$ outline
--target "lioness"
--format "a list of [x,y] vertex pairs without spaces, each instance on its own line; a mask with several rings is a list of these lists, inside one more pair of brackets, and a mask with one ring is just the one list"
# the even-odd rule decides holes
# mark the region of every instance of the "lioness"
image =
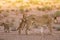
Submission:
[[44,25],[48,25],[47,26],[50,31],[51,34],[52,32],[52,25],[54,21],[52,17],[47,14],[41,16],[31,15],[27,18],[26,24],[27,22],[26,30],[26,34],[28,34],[27,29],[28,31],[29,27],[33,27],[30,25],[34,25],[35,22],[36,25],[40,25],[39,26],[44,28],[43,24]]

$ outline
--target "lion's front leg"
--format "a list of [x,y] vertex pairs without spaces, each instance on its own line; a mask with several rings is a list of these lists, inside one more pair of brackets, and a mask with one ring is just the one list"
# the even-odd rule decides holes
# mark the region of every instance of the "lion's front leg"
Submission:
[[28,30],[29,26],[27,26],[25,31],[26,33],[27,36],[28,34]]
[[51,34],[52,34],[52,26],[50,25],[48,25],[48,28],[50,32],[48,33]]
[[21,34],[21,29],[22,28],[18,29],[18,33]]

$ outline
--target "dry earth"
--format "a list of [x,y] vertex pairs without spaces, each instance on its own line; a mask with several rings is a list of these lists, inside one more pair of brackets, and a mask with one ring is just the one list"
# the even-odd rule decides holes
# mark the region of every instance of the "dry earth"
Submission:
[[2,30],[0,30],[0,40],[60,40],[60,31],[55,31],[54,29],[53,34],[54,35],[48,35],[48,31],[46,30],[44,31],[45,35],[40,35],[39,33],[41,32],[39,30],[41,29],[31,29],[33,30],[29,31],[29,35],[25,35],[24,32],[24,30],[20,36],[17,31],[11,31],[10,33],[6,33]]

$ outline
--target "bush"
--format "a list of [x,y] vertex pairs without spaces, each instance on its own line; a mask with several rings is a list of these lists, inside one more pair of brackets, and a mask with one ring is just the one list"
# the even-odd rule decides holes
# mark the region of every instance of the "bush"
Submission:
[[55,28],[58,30],[56,31],[60,31],[60,26]]
[[60,15],[60,11],[56,11],[58,12],[55,12],[54,16],[57,17],[59,17]]

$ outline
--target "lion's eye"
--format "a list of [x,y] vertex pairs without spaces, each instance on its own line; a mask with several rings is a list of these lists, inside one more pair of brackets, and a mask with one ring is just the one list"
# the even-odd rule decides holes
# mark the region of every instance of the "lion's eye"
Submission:
[[56,19],[56,17],[53,18]]

